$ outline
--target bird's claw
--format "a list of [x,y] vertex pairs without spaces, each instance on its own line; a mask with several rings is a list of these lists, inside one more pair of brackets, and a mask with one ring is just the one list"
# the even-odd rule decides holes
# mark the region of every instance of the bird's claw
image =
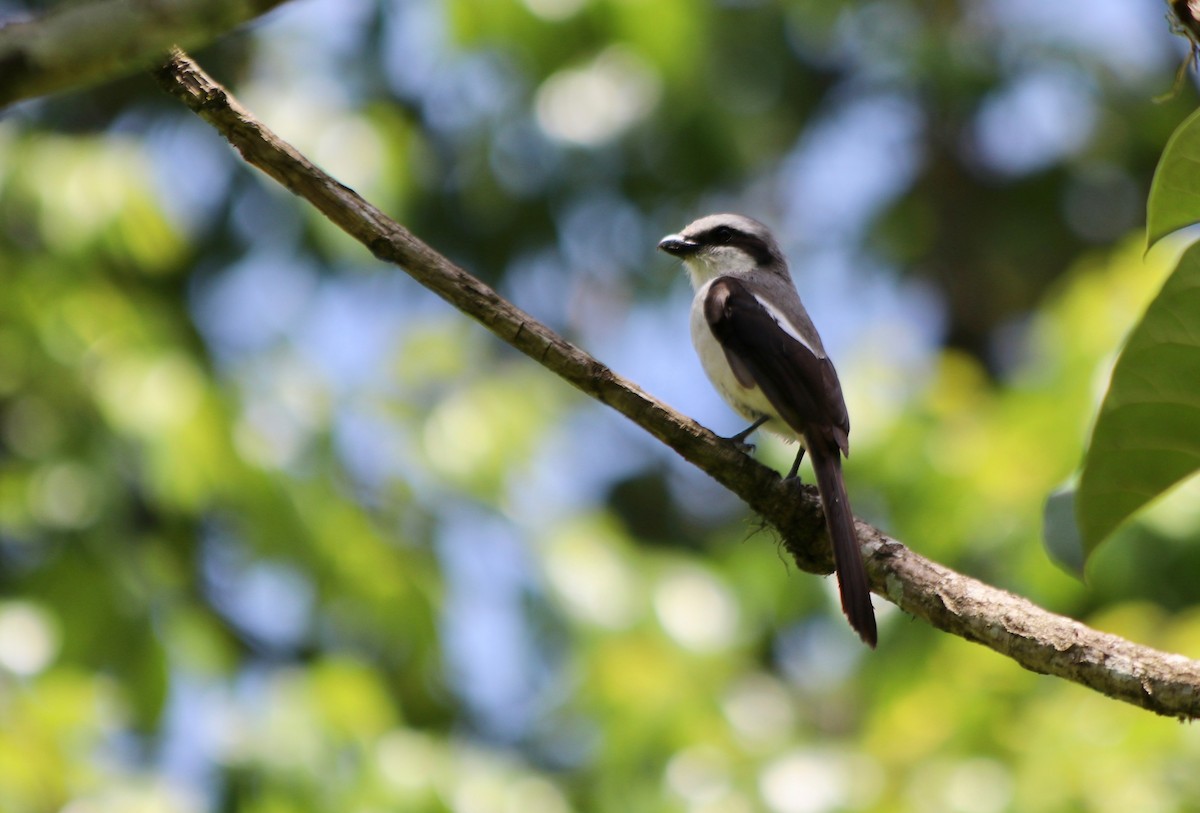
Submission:
[[768,416],[761,416],[748,427],[744,430],[726,439],[733,443],[744,453],[751,456],[756,449],[756,445],[746,441],[747,437],[761,426],[768,420]]
[[756,444],[740,440],[735,437],[729,439],[740,451],[749,456],[753,455],[756,449]]

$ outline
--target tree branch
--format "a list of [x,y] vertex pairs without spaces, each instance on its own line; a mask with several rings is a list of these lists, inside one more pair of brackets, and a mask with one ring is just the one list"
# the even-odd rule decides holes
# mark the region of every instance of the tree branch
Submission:
[[[826,575],[833,568],[815,491],[788,482],[692,420],[678,414],[500,297],[495,291],[455,265],[318,168],[262,125],[180,51],[155,73],[162,87],[215,127],[250,162],[306,200],[381,259],[394,264],[504,340],[585,393],[617,410],[725,486],[782,533],[787,549],[802,570]],[[1200,662],[1142,646],[1047,611],[1022,598],[953,571],[916,554],[875,528],[859,521],[857,528],[873,590],[932,626],[989,647],[1034,672],[1058,676],[1160,714],[1186,718],[1200,717]]]
[[279,5],[285,0],[96,0],[60,6],[32,20],[8,23],[0,27],[0,107],[35,96],[96,83],[103,80],[154,67],[173,46],[198,47],[246,21]]

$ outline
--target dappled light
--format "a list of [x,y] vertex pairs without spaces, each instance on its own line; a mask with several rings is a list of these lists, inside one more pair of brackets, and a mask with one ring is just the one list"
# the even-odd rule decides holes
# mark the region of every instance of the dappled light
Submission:
[[546,133],[561,140],[589,147],[599,146],[617,137],[652,111],[660,95],[659,80],[652,67],[633,51],[612,45],[587,66],[576,69],[565,69],[547,78],[538,91],[535,102],[539,124]]
[[[840,813],[1108,813],[1200,810],[1198,733],[944,633],[894,607],[901,583],[874,597],[880,644],[868,651],[841,619],[836,579],[797,571],[778,535],[721,485],[621,416],[517,354],[244,161],[214,131],[142,75],[19,104],[0,117],[0,812],[409,811],[416,813]],[[259,120],[429,245],[654,397],[727,437],[745,426],[708,385],[689,344],[687,275],[655,245],[705,211],[742,211],[771,225],[843,384],[851,428],[845,480],[856,515],[927,557],[1104,631],[1190,658],[1200,657],[1199,479],[1194,475],[1118,529],[1087,563],[1085,584],[1060,569],[1042,546],[1044,500],[1077,472],[1118,351],[1177,262],[1178,243],[1145,254],[1143,214],[1155,160],[1197,99],[1191,84],[1160,105],[1186,43],[1171,40],[1159,1],[1102,0],[1086,10],[1033,0],[938,4],[585,0],[310,0],[290,3],[194,55]],[[796,447],[754,434],[756,459],[785,472]],[[1164,234],[1192,214],[1167,211]]]

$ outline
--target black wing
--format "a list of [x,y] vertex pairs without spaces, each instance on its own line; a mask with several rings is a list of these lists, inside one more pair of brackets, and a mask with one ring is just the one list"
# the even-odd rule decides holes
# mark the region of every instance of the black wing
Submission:
[[785,422],[811,445],[812,441],[824,441],[830,449],[837,448],[848,455],[849,420],[838,378],[830,359],[819,355],[788,332],[740,280],[732,277],[720,277],[710,286],[704,305],[704,313],[711,331],[723,348],[732,369],[744,385],[757,385]]

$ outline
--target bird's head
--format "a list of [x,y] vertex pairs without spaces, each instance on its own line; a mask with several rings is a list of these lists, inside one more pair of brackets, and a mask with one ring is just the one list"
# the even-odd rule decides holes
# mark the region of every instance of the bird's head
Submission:
[[666,235],[657,246],[662,250],[681,259],[688,270],[694,286],[698,288],[711,279],[725,275],[738,276],[765,270],[787,274],[785,261],[775,240],[765,225],[751,218],[735,214],[714,214],[696,220],[678,233]]

